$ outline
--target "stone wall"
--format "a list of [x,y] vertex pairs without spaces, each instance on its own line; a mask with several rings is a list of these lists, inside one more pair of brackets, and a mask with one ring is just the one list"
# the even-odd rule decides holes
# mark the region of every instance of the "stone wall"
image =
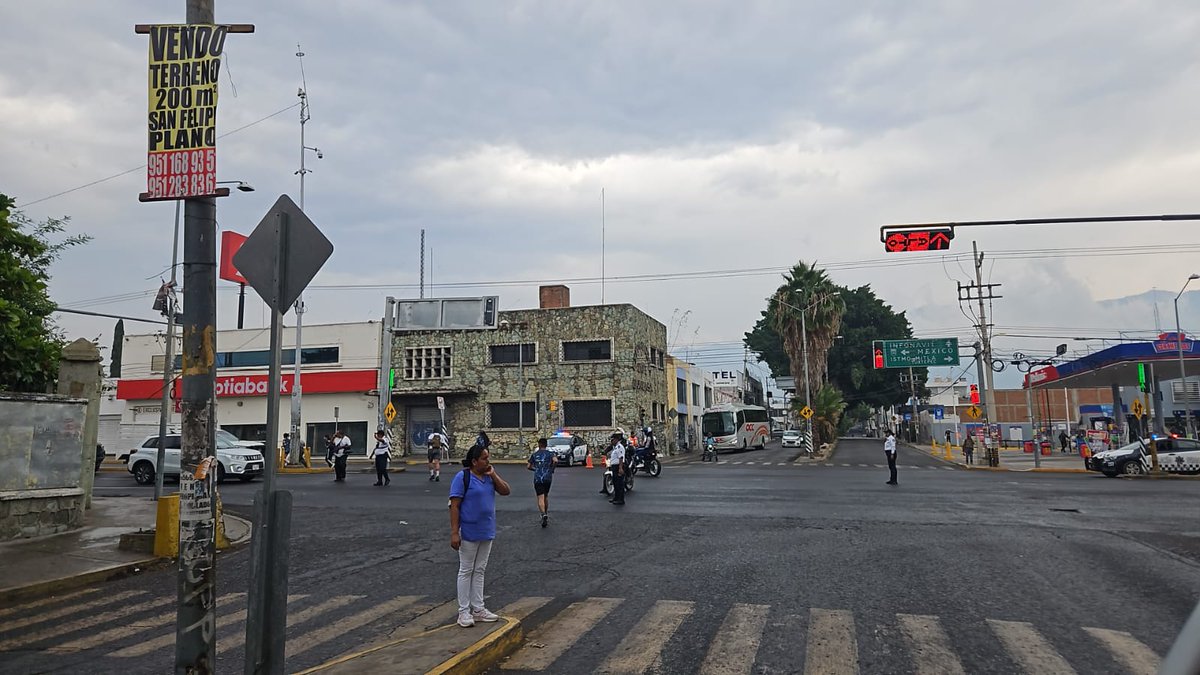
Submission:
[[31,537],[57,533],[78,527],[83,523],[85,492],[80,488],[13,491],[0,492],[0,541],[23,537]]
[[[499,313],[501,328],[494,330],[422,331],[396,333],[393,340],[393,364],[398,373],[392,399],[399,413],[391,425],[393,437],[406,439],[408,406],[433,406],[440,395],[446,402],[446,421],[456,455],[461,456],[480,429],[486,431],[494,444],[493,453],[498,456],[525,456],[538,437],[552,434],[564,426],[563,400],[599,399],[612,401],[612,424],[570,428],[584,437],[593,447],[606,441],[616,425],[631,434],[643,420],[661,433],[666,423],[665,417],[667,393],[663,366],[652,355],[666,352],[666,327],[630,304],[503,311]],[[422,347],[450,347],[450,376],[431,379],[406,378],[406,349]],[[495,426],[489,418],[489,404],[521,401],[524,381],[524,401],[535,403],[535,419],[526,423],[523,448],[519,446],[520,430]],[[571,362],[563,361],[563,341],[611,340],[611,360]],[[490,346],[536,343],[536,356],[532,364],[491,364]]]

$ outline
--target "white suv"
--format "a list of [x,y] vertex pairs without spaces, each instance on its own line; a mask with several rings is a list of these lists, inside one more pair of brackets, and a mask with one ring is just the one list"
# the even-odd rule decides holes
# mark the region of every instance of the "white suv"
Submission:
[[[217,462],[216,477],[219,484],[228,476],[235,476],[245,483],[251,481],[256,477],[262,475],[264,468],[264,459],[262,454],[256,450],[248,449],[219,436],[216,440],[216,453]],[[154,484],[157,470],[158,435],[146,437],[139,447],[131,450],[128,459],[128,470],[139,484],[145,485]],[[169,477],[177,480],[180,474],[181,438],[180,434],[170,434],[165,437],[165,447],[164,478]]]

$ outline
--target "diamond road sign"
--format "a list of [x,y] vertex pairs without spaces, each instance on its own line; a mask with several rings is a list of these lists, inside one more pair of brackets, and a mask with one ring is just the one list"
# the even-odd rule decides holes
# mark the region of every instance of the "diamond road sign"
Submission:
[[332,254],[334,247],[317,227],[287,195],[281,195],[276,202],[233,257],[233,263],[245,279],[267,304],[281,313],[285,313]]
[[888,340],[876,341],[876,347],[883,350],[883,367],[888,368],[942,366],[958,366],[960,361],[957,338],[939,338],[933,339]]

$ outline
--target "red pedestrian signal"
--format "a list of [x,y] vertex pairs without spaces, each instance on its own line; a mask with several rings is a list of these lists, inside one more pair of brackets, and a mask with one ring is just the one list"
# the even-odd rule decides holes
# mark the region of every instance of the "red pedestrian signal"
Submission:
[[876,369],[880,369],[884,368],[884,360],[883,351],[880,349],[876,349],[874,352],[874,366]]
[[980,397],[977,384],[970,384],[969,389],[970,401],[972,405],[978,405],[980,402]]
[[904,229],[889,229],[885,227],[881,232],[881,241],[885,244],[885,252],[930,251],[950,250],[950,241],[954,238],[954,228]]

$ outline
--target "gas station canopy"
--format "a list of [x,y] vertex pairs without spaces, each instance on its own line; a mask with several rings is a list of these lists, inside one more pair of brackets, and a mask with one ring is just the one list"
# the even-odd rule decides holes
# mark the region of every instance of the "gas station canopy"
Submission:
[[1197,343],[1183,335],[1172,332],[1160,334],[1156,341],[1125,343],[1116,345],[1088,355],[1076,360],[1033,370],[1025,376],[1024,387],[1028,389],[1045,389],[1109,387],[1113,385],[1126,386],[1137,386],[1139,382],[1138,372],[1139,364],[1156,365],[1155,374],[1159,380],[1177,379],[1179,375],[1179,350],[1181,345],[1184,361],[1200,361],[1200,353],[1197,349]]

